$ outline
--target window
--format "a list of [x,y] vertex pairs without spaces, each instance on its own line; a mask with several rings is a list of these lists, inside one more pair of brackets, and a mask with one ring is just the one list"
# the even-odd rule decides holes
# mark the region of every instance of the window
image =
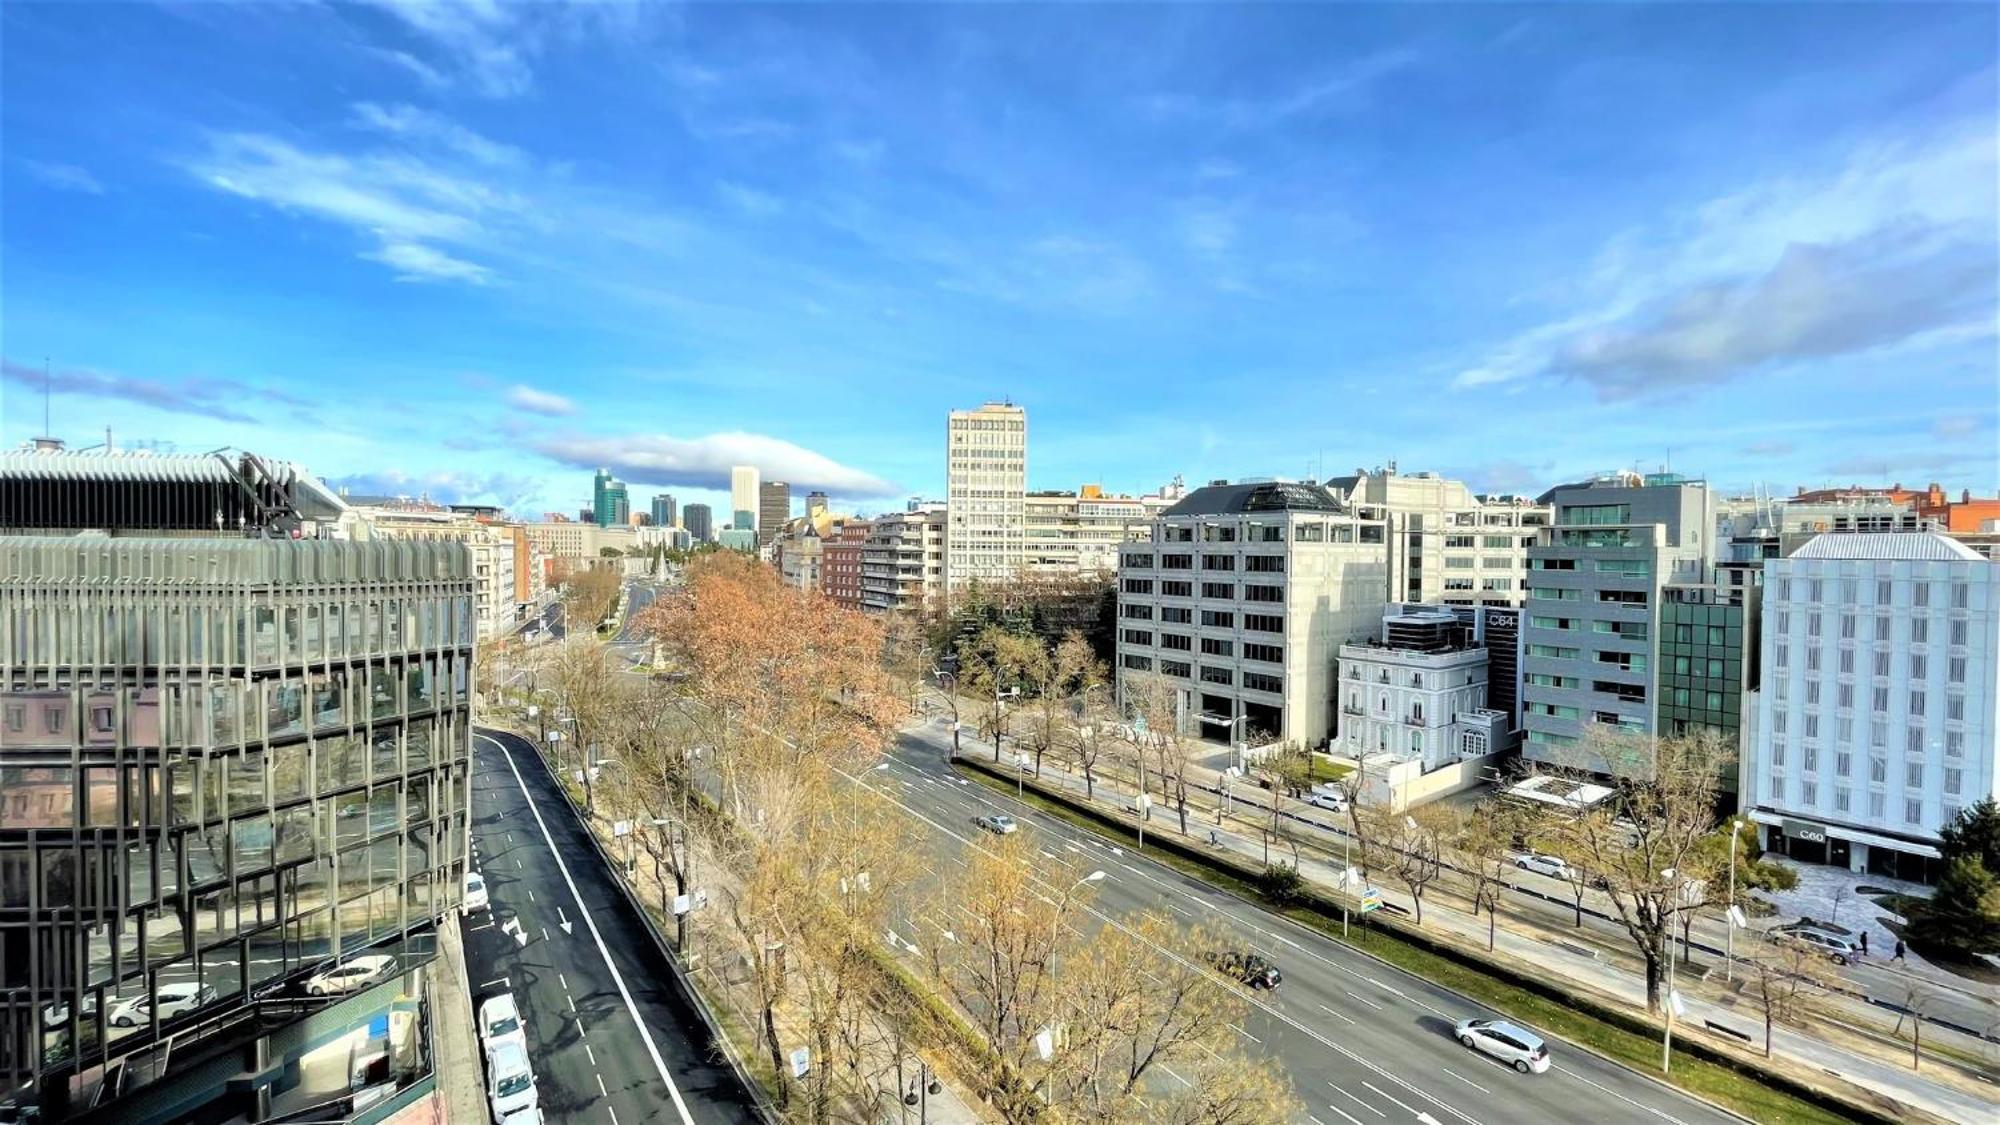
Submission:
[[45,732],[50,735],[57,735],[62,734],[66,726],[67,712],[62,706],[45,705],[42,709]]
[[1176,651],[1192,651],[1192,639],[1187,635],[1168,633],[1160,633],[1159,643],[1161,648]]
[[1887,712],[1889,705],[1889,689],[1885,686],[1877,686],[1872,689],[1872,710],[1878,713]]
[[1160,662],[1160,670],[1163,674],[1183,678],[1189,678],[1192,674],[1192,666],[1186,662],[1163,659]]
[[1969,607],[1969,584],[1962,580],[1955,580],[1951,586],[1951,607],[1958,609],[1964,609]]
[[1565,571],[1572,571],[1576,569],[1576,559],[1529,559],[1529,569],[1534,570]]
[[1772,718],[1773,722],[1773,732],[1780,735],[1785,734],[1788,726],[1788,712],[1781,710],[1773,712]]
[[1201,668],[1199,677],[1202,682],[1214,684],[1229,685],[1233,683],[1233,674],[1231,669],[1206,666]]
[[1283,682],[1280,676],[1256,672],[1246,672],[1243,677],[1242,686],[1246,689],[1266,692],[1274,694],[1282,694]]
[[1573,630],[1575,626],[1575,619],[1562,618],[1539,615],[1532,615],[1529,620],[1529,624],[1536,628],[1556,630]]
[[1809,739],[1818,738],[1818,714],[1814,712],[1809,712],[1804,715],[1804,736]]
[[1808,806],[1817,805],[1817,782],[1812,779],[1804,779],[1802,783],[1801,794],[1803,803]]
[[1475,544],[1475,537],[1471,535],[1449,535],[1445,537],[1444,547],[1448,549],[1472,549]]
[[1930,604],[1929,583],[1919,581],[1913,584],[1912,591],[1912,605],[1919,607],[1926,607]]
[[1949,644],[1956,646],[1963,646],[1967,644],[1968,628],[1967,622],[1963,620],[1954,620],[1949,623]]
[[1905,821],[1910,824],[1917,824],[1921,822],[1921,800],[1916,798],[1908,798],[1905,803]]
[[1837,775],[1844,777],[1851,773],[1852,755],[1850,751],[1842,749],[1835,754],[1835,771]]
[[1816,648],[1808,648],[1806,652],[1806,670],[1810,673],[1816,673],[1820,671],[1822,666],[1821,651]]
[[1130,594],[1151,594],[1153,590],[1153,582],[1149,579],[1126,578],[1121,581],[1121,591]]
[[1910,639],[1912,643],[1925,643],[1928,639],[1928,619],[1919,617],[1911,620],[1911,634]]
[[1284,557],[1275,555],[1253,555],[1246,558],[1245,570],[1254,573],[1281,573],[1284,569]]
[[1204,555],[1202,561],[1203,569],[1215,571],[1233,571],[1235,567],[1235,558],[1231,555]]
[[1121,639],[1124,643],[1150,646],[1153,642],[1153,635],[1150,631],[1139,629],[1124,629],[1121,634]]
[[1964,717],[1964,698],[1958,694],[1947,695],[1946,714],[1946,719],[1952,721],[1962,721]]
[[1909,674],[1910,678],[1919,680],[1927,678],[1927,657],[1923,654],[1912,654],[1909,658]]
[[1476,561],[1472,556],[1446,556],[1444,564],[1446,569],[1475,569]]
[[1842,649],[1839,655],[1838,669],[1841,674],[1851,674],[1854,670],[1854,652],[1850,649]]
[[1579,600],[1580,591],[1573,589],[1542,587],[1531,587],[1528,588],[1528,595],[1531,599],[1548,600]]
[[1153,607],[1147,604],[1133,603],[1127,603],[1121,606],[1121,616],[1131,619],[1140,620],[1151,620],[1154,615]]
[[1943,771],[1943,791],[1946,795],[1957,796],[1961,791],[1963,770],[1958,767],[1945,767]]
[[1206,627],[1234,628],[1235,622],[1235,616],[1233,612],[1225,611],[1203,610],[1201,616],[1201,624]]
[[1846,786],[1837,786],[1834,791],[1834,806],[1836,811],[1844,813],[1850,811],[1851,797],[1851,792]]
[[1853,684],[1843,682],[1837,685],[1837,707],[1844,709],[1851,709],[1853,700]]
[[1131,553],[1125,556],[1126,565],[1136,568],[1152,568],[1154,564],[1154,557],[1150,554]]
[[1775,647],[1774,662],[1774,667],[1780,669],[1789,668],[1789,646],[1780,644]]
[[1876,587],[1876,604],[1886,606],[1893,603],[1893,586],[1891,580],[1877,580]]
[[1233,654],[1233,641],[1211,638],[1203,638],[1201,642],[1201,652],[1206,655],[1223,656],[1229,656]]
[[1870,746],[1875,747],[1886,747],[1886,720],[1878,717],[1872,720],[1870,726]]
[[1535,644],[1528,646],[1529,655],[1533,656],[1563,659],[1574,659],[1579,655],[1579,650],[1573,647]]
[[1192,610],[1184,607],[1161,607],[1159,616],[1162,623],[1191,624],[1192,620]]
[[1789,631],[1790,612],[1785,610],[1779,610],[1776,615],[1776,632],[1783,634]]
[[1913,725],[1906,730],[1906,754],[1920,758],[1924,750],[1924,731],[1920,725]]
[[1851,612],[1844,612],[1840,618],[1840,630],[1839,634],[1842,639],[1853,639],[1856,634],[1856,621]]
[[1284,628],[1284,620],[1282,616],[1250,613],[1243,616],[1243,627],[1248,630],[1261,632],[1282,633]]
[[1871,783],[1880,784],[1886,782],[1886,758],[1878,756],[1870,756],[1870,779]]
[[1244,588],[1244,600],[1254,602],[1264,602],[1275,603],[1283,601],[1283,587],[1247,584]]
[[1907,763],[1905,787],[1911,789],[1918,789],[1922,787],[1923,781],[1923,764],[1919,762]]
[[6,704],[5,713],[5,724],[8,731],[15,733],[24,732],[26,727],[26,704],[14,703]]
[[1913,690],[1909,696],[1909,714],[1914,717],[1925,715],[1925,692]]
[[1192,568],[1193,555],[1184,553],[1166,554],[1161,557],[1162,569],[1188,570]]
[[1954,684],[1961,684],[1965,682],[1967,665],[1966,657],[1955,656],[1948,659],[1947,681]]
[[1204,542],[1234,542],[1236,538],[1236,528],[1231,525],[1204,524],[1201,537]]
[[1210,599],[1234,599],[1235,586],[1230,583],[1203,582],[1202,587],[1202,597]]
[[1246,643],[1243,647],[1243,655],[1244,659],[1270,663],[1283,663],[1283,646],[1270,645],[1257,643]]
[[1802,768],[1809,772],[1816,772],[1818,768],[1818,748],[1809,744],[1802,748]]
[[1560,509],[1558,522],[1563,525],[1574,526],[1599,526],[1622,525],[1630,523],[1630,506],[1626,504],[1604,504],[1600,505],[1565,505]]
[[1809,705],[1818,705],[1821,700],[1821,682],[1817,680],[1809,680],[1806,684],[1806,691],[1805,702]]
[[1160,587],[1161,595],[1169,597],[1193,597],[1193,584],[1186,580],[1162,580]]
[[1871,792],[1869,802],[1869,816],[1878,819],[1885,817],[1885,810],[1886,798],[1885,794],[1878,792]]
[[1885,677],[1889,675],[1890,661],[1890,653],[1886,650],[1873,653],[1873,675],[1880,677]]
[[1945,735],[1945,755],[1950,758],[1957,758],[1962,757],[1964,748],[1964,735],[1963,731],[1948,730]]

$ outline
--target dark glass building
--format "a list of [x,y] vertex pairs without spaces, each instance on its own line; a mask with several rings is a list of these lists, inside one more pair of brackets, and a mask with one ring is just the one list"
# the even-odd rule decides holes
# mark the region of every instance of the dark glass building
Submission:
[[393,1098],[428,1080],[425,965],[435,956],[436,924],[459,903],[464,869],[475,624],[470,556],[459,543],[280,538],[339,513],[302,511],[304,499],[338,505],[322,487],[276,497],[246,513],[231,538],[171,525],[173,505],[147,506],[148,472],[217,473],[188,459],[63,456],[60,462],[0,461],[0,490],[37,488],[52,471],[91,475],[124,506],[160,514],[141,536],[61,533],[49,508],[36,510],[37,534],[0,534],[0,1100],[0,1111],[35,1108],[44,1120],[256,1120],[313,1106],[333,1121],[358,1108],[355,1090]]

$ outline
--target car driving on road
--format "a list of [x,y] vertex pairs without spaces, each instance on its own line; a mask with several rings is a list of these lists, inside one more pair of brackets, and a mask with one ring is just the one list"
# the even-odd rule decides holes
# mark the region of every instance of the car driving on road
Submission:
[[1217,971],[1255,989],[1275,989],[1282,981],[1282,975],[1278,968],[1260,955],[1233,950],[1204,953],[1204,960]]
[[1467,1048],[1478,1050],[1507,1064],[1523,1074],[1546,1072],[1551,1066],[1549,1052],[1543,1040],[1533,1033],[1508,1022],[1499,1020],[1467,1019],[1458,1022],[1454,1028],[1455,1037]]
[[973,818],[973,823],[979,828],[1000,835],[1007,835],[1016,832],[1019,826],[1015,819],[1010,816],[1002,814],[980,816]]
[[1560,879],[1568,879],[1570,872],[1569,865],[1562,857],[1537,852],[1531,852],[1515,857],[1515,866],[1519,869],[1542,875]]
[[477,872],[468,872],[465,876],[462,909],[466,914],[489,909],[489,896],[482,875]]
[[174,982],[160,985],[151,996],[141,996],[114,1004],[109,1013],[109,1022],[116,1027],[135,1027],[148,1021],[155,1008],[162,1020],[196,1009],[215,1000],[218,995],[213,987],[189,982]]
[[334,995],[366,987],[385,979],[392,974],[396,963],[395,957],[387,955],[363,955],[312,976],[306,982],[305,989],[308,994],[318,996]]
[[1839,965],[1846,965],[1860,960],[1863,955],[1857,943],[1849,938],[1835,934],[1817,924],[1793,923],[1773,927],[1768,933],[1769,939],[1774,942],[1799,944],[1820,952]]

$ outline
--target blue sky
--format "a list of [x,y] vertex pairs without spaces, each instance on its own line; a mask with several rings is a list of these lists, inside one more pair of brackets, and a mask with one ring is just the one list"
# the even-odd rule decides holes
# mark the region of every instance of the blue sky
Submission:
[[873,511],[943,487],[944,412],[1006,395],[1030,410],[1030,486],[1149,489],[1172,477],[1331,474],[1393,460],[1497,490],[1532,490],[1600,469],[1668,464],[1735,488],[1894,479],[1990,492],[1996,487],[1996,21],[1991,5],[1127,6],[709,7],[379,2],[364,5],[9,4],[0,9],[5,144],[0,150],[0,438],[13,445],[40,430],[45,358],[58,434],[201,450],[229,444],[291,458],[355,487],[504,502],[527,514],[580,507],[596,464],[687,500],[712,499],[737,461]]

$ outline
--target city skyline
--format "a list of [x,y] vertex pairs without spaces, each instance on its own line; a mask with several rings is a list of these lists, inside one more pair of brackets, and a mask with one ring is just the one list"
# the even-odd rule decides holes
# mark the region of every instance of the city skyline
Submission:
[[[280,448],[338,485],[504,504],[524,516],[583,507],[591,471],[723,509],[729,466],[745,463],[850,510],[883,511],[945,490],[941,415],[1010,397],[1037,420],[1027,487],[1149,492],[1168,479],[1332,476],[1394,460],[1494,491],[1534,492],[1608,468],[1673,466],[1730,488],[1895,482],[1988,492],[2000,471],[1993,406],[1994,12],[1976,7],[1784,9],[1274,9],[1225,18],[1203,9],[879,12],[338,6],[295,11],[18,6],[7,9],[4,443],[38,433],[45,358],[55,431],[71,441]],[[1074,43],[1129,44],[1111,66]],[[630,121],[601,120],[605,96],[630,106]],[[1043,79],[1023,87],[1016,64],[1032,56]]]

